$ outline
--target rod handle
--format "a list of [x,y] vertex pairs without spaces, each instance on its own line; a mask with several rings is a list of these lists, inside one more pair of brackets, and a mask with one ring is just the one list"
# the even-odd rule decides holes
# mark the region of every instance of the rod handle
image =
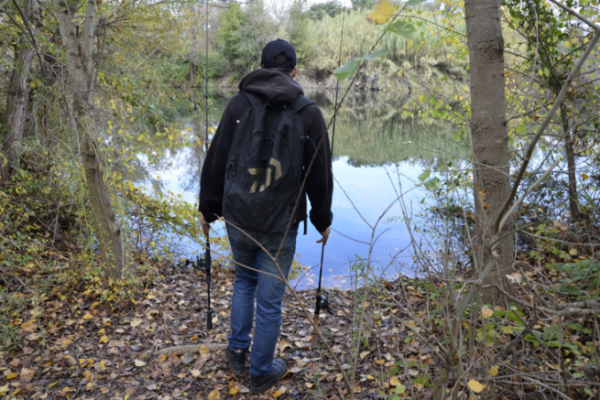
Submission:
[[212,310],[208,310],[207,313],[207,328],[208,330],[212,330],[213,329],[212,318]]
[[[318,335],[317,334],[317,328],[315,327],[313,327],[313,332],[311,344],[311,349],[315,349],[316,347]],[[319,324],[319,322],[320,318],[318,313],[314,318],[315,324],[317,327]]]

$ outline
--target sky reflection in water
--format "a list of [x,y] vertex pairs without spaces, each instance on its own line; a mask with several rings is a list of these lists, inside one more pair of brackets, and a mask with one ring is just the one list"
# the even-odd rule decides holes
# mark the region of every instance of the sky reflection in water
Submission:
[[[400,109],[401,101],[382,101],[377,98],[357,99],[342,112],[336,136],[336,156],[333,165],[334,175],[337,181],[334,188],[333,209],[334,217],[331,236],[325,250],[323,280],[325,287],[350,288],[352,280],[349,269],[358,258],[367,259],[369,255],[369,244],[372,234],[372,230],[356,211],[354,205],[370,225],[374,226],[383,212],[394,202],[377,226],[375,237],[382,234],[376,241],[370,258],[378,276],[384,271],[387,278],[393,278],[399,273],[410,275],[414,274],[405,267],[411,265],[412,250],[409,245],[410,239],[397,199],[398,181],[399,176],[405,194],[404,201],[413,214],[418,214],[420,203],[425,193],[414,185],[424,168],[419,155],[427,153],[427,159],[431,160],[435,151],[423,149],[419,136],[423,137],[423,126],[415,126],[391,111]],[[160,176],[165,189],[181,195],[183,199],[193,204],[197,202],[197,189],[184,189],[190,186],[190,170],[194,157],[189,147],[169,157],[160,167],[152,172],[153,177]],[[315,242],[321,237],[309,221],[307,235],[302,235],[303,225],[299,230],[296,253],[300,254],[299,260],[303,265],[311,267],[311,276],[306,276],[294,283],[299,288],[316,287],[322,246]],[[313,98],[323,110],[327,121],[334,110],[331,93],[317,93]],[[197,245],[186,244],[187,240],[181,242],[185,255],[199,249]],[[224,223],[216,223],[212,226],[218,234],[224,234]],[[205,130],[189,119],[185,124],[199,132]],[[407,160],[394,164],[386,161],[391,157]],[[195,130],[185,128],[190,136]],[[221,101],[223,109],[227,101]],[[401,263],[405,269],[399,270]]]
[[[374,226],[381,215],[390,205],[394,203],[379,223],[376,229],[375,237],[384,232],[376,241],[371,258],[372,263],[379,272],[387,268],[386,275],[391,278],[399,272],[397,264],[388,266],[394,257],[400,262],[409,262],[413,251],[409,248],[398,254],[400,250],[404,249],[410,244],[410,238],[403,221],[399,219],[401,212],[394,187],[398,189],[398,174],[394,165],[373,167],[369,166],[356,167],[349,164],[347,157],[341,157],[333,162],[333,169],[336,180],[334,191],[333,206],[334,219],[332,227],[336,232],[332,233],[325,250],[323,277],[323,284],[328,287],[350,288],[351,281],[349,269],[357,257],[367,259],[369,255],[369,245],[358,241],[370,243],[372,230],[356,211],[354,205],[370,225]],[[182,150],[167,162],[165,167],[151,172],[154,177],[160,176],[165,189],[181,195],[186,202],[197,203],[197,192],[183,190],[189,169],[184,161],[190,149]],[[321,237],[309,221],[307,235],[303,235],[303,224],[299,230],[296,253],[300,254],[299,261],[304,265],[311,267],[312,277],[306,276],[293,284],[300,288],[315,287],[317,282],[321,251],[321,245],[315,242]],[[415,207],[423,193],[414,189],[414,182],[422,171],[422,167],[401,163],[399,169],[405,201],[410,208],[411,201]],[[223,234],[223,223],[216,223],[212,226],[218,234]],[[183,245],[186,252],[196,250],[196,246],[192,244]],[[402,274],[411,274],[409,270],[403,270]],[[390,176],[394,181],[394,186],[390,181]],[[340,186],[346,191],[345,195]]]

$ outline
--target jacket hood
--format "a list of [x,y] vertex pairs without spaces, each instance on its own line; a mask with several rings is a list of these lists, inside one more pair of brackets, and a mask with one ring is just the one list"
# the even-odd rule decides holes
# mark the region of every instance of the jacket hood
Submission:
[[250,93],[259,95],[265,98],[267,102],[274,104],[291,104],[298,95],[303,93],[302,87],[290,76],[282,73],[266,69],[259,69],[250,73],[243,78],[239,85],[239,89]]

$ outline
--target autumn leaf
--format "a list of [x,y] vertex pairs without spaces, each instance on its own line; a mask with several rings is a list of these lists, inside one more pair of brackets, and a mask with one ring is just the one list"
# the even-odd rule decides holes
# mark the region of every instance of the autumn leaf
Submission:
[[9,389],[9,384],[4,385],[6,386],[0,386],[0,395],[4,394],[8,392],[9,392],[10,388]]
[[104,343],[108,343],[109,342],[109,338],[106,336],[102,336],[99,341],[98,343],[100,344]]
[[396,376],[394,376],[390,378],[390,385],[394,386],[398,386],[402,384]]
[[484,305],[481,309],[481,315],[482,319],[486,319],[491,317],[494,313],[487,305]]
[[512,274],[507,274],[506,276],[508,280],[518,284],[521,283],[522,276],[520,273],[516,272]]
[[88,320],[93,318],[93,317],[88,311],[83,317],[84,320]]
[[220,395],[218,389],[217,391],[216,389],[209,393],[208,400],[213,400],[220,399]]
[[499,366],[494,366],[489,370],[489,374],[493,377],[497,376],[499,370]]
[[475,380],[471,380],[468,382],[468,386],[473,392],[477,393],[481,393],[484,390],[485,386]]
[[277,347],[282,354],[287,347],[291,347],[285,340],[282,340],[278,343]]
[[18,377],[19,375],[13,372],[9,372],[7,376],[6,377],[7,380],[12,380]]
[[201,345],[199,349],[199,352],[201,356],[207,355],[211,353],[205,345]]
[[130,325],[133,327],[135,327],[139,326],[142,322],[143,321],[139,318],[135,318],[131,321]]
[[201,373],[200,370],[194,369],[193,368],[190,372],[192,376],[196,378],[200,376]]
[[370,355],[370,351],[364,351],[359,354],[360,355],[360,359],[363,360],[369,353]]
[[135,360],[134,361],[134,362],[137,367],[141,367],[146,365],[147,364],[143,361],[137,359]]
[[374,24],[380,25],[386,23],[393,15],[397,8],[390,1],[386,0],[380,0],[374,7],[374,11],[371,13],[366,15],[366,19],[370,22]]

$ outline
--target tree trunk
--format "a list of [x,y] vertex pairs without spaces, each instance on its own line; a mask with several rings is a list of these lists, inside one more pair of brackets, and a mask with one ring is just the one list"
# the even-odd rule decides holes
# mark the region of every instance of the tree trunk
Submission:
[[88,0],[86,14],[83,39],[80,45],[75,33],[75,29],[66,0],[53,0],[62,40],[67,58],[67,65],[69,85],[72,89],[73,97],[73,117],[75,121],[76,135],[79,145],[91,206],[93,224],[99,244],[102,261],[102,267],[105,277],[117,280],[121,279],[126,260],[121,232],[111,202],[109,187],[106,183],[98,149],[94,139],[93,100],[93,76],[92,59],[95,6],[95,0]]
[[[465,0],[465,13],[470,63],[471,127],[474,179],[474,197],[476,216],[476,236],[474,252],[475,269],[477,274],[481,273],[491,256],[490,249],[494,224],[503,205],[510,194],[511,188],[506,120],[505,85],[503,50],[504,46],[501,23],[500,0]],[[504,236],[498,249],[500,256],[497,260],[498,264],[486,278],[484,283],[501,285],[506,291],[511,291],[506,275],[511,273],[513,257],[513,236],[509,233],[513,228],[510,219],[499,236]],[[483,295],[484,302],[503,306],[506,302],[504,297],[496,290],[486,290]]]
[[[30,42],[31,38],[26,38],[25,33],[21,33],[19,43],[15,47],[15,60],[9,86],[5,116],[3,121],[6,131],[1,141],[1,149],[6,158],[5,164],[0,156],[0,180],[8,178],[19,165],[20,160],[27,108],[29,72],[32,66],[34,55],[33,47]],[[37,0],[25,0],[24,15],[27,23],[33,22],[33,29],[34,35],[41,23],[39,16]]]
[[567,159],[568,175],[568,184],[569,208],[571,216],[574,220],[578,219],[580,215],[578,207],[577,189],[576,172],[575,155],[573,147],[573,136],[569,129],[568,114],[565,104],[563,103],[560,108],[563,130],[565,137],[565,150]]

